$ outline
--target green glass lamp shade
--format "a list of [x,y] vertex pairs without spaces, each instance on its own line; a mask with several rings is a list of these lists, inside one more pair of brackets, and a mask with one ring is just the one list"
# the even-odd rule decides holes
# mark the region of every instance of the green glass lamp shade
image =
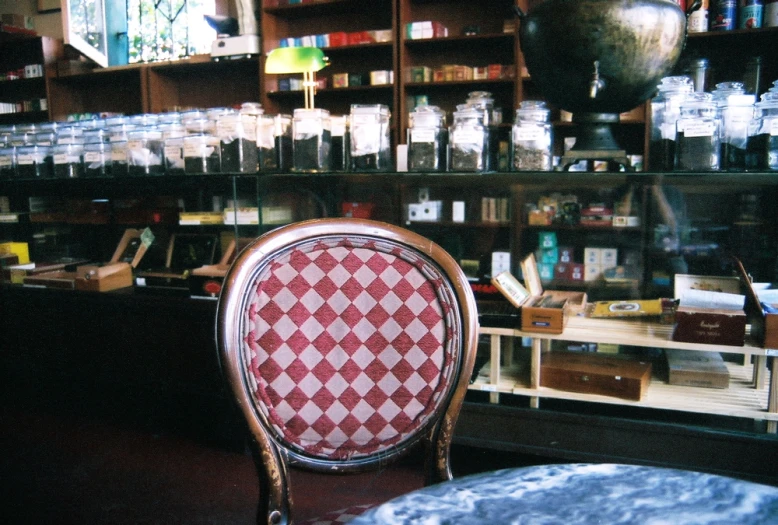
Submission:
[[265,65],[265,72],[271,74],[282,74],[308,72],[314,72],[322,69],[327,66],[327,60],[322,50],[315,47],[286,47],[272,50],[268,55]]

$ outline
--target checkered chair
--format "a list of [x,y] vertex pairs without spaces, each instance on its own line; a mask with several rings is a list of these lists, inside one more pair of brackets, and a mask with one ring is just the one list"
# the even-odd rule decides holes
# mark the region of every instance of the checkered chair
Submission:
[[[441,247],[412,232],[385,223],[355,219],[320,219],[292,224],[261,236],[240,253],[228,272],[218,306],[217,337],[223,372],[253,435],[260,483],[259,524],[292,524],[293,514],[289,467],[302,468],[322,473],[357,473],[381,469],[420,444],[426,455],[424,479],[428,484],[452,478],[447,458],[454,428],[473,366],[477,340],[477,314],[473,296],[463,271]],[[354,507],[338,512],[337,501],[322,518],[309,523],[343,523],[366,508]]]

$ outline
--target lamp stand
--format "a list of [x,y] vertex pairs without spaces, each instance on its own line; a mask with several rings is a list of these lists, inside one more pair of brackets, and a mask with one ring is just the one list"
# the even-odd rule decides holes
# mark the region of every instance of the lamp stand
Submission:
[[303,74],[303,86],[305,97],[305,109],[314,109],[314,96],[316,87],[315,72],[313,71],[304,71]]

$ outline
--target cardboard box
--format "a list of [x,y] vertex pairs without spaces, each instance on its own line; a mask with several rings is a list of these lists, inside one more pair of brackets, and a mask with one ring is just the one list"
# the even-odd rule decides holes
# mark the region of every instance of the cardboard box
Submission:
[[540,377],[540,386],[567,391],[610,396],[630,400],[639,401],[644,396],[650,382],[652,366],[650,362],[640,361],[608,355],[600,355],[596,353],[564,352],[550,352],[542,354]]
[[729,372],[720,353],[673,349],[666,349],[665,353],[668,367],[668,383],[674,385],[727,389],[729,385]]
[[15,254],[18,258],[18,264],[26,264],[30,262],[28,244],[24,242],[4,242],[0,244],[0,254]]
[[683,342],[738,346],[743,346],[745,339],[746,315],[743,310],[734,310],[711,308],[680,306],[676,309],[675,318],[676,324],[673,334],[673,341]]

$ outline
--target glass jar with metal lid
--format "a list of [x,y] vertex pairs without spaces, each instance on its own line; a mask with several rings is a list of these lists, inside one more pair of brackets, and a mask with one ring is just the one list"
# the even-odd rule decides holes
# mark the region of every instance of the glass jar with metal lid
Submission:
[[484,112],[483,124],[487,132],[487,140],[486,145],[487,149],[485,154],[486,164],[483,171],[492,171],[496,170],[498,166],[499,148],[499,139],[497,126],[502,122],[502,110],[495,108],[493,94],[487,91],[475,91],[469,93],[465,105],[469,107],[478,108]]
[[746,169],[778,171],[778,80],[775,88],[772,88],[761,95],[760,101],[756,103],[755,117],[749,127],[749,135],[746,154]]
[[488,171],[489,164],[488,160],[489,150],[488,146],[489,140],[489,132],[484,123],[484,111],[474,107],[464,107],[455,112],[449,135],[449,171],[482,172]]
[[651,131],[649,149],[648,168],[652,171],[673,171],[675,163],[676,137],[676,127],[677,121],[680,117],[680,105],[694,90],[694,84],[688,76],[670,76],[662,79],[658,87],[658,94],[650,101],[651,117]]
[[350,171],[384,171],[390,169],[392,162],[390,136],[390,112],[388,106],[381,104],[366,105],[358,104],[352,104],[349,119],[350,147]]
[[553,130],[550,121],[550,112],[544,101],[526,100],[521,102],[520,106],[516,111],[515,121],[512,128],[512,168],[518,171],[548,171],[552,170],[553,146]]
[[329,111],[319,108],[308,109],[304,108],[299,108],[294,111],[292,127],[293,143],[293,163],[292,170],[300,172],[325,172],[331,170],[331,123]]
[[421,105],[416,107],[409,115],[409,126],[407,134],[408,154],[408,170],[412,172],[445,171],[446,167],[448,140],[448,130],[446,126],[446,113],[436,106]]
[[755,95],[747,94],[742,82],[723,82],[717,84],[712,94],[719,108],[721,119],[721,170],[740,171],[745,170],[745,159],[749,125],[754,115]]
[[695,92],[687,97],[681,104],[681,114],[676,126],[677,130],[676,147],[676,169],[691,171],[714,171],[719,169],[720,165],[721,142],[720,137],[720,119],[717,105],[711,93]]
[[163,164],[164,150],[164,145],[161,131],[154,128],[144,128],[130,131],[128,135],[127,147],[128,151],[128,172],[129,176],[163,175],[165,173]]

